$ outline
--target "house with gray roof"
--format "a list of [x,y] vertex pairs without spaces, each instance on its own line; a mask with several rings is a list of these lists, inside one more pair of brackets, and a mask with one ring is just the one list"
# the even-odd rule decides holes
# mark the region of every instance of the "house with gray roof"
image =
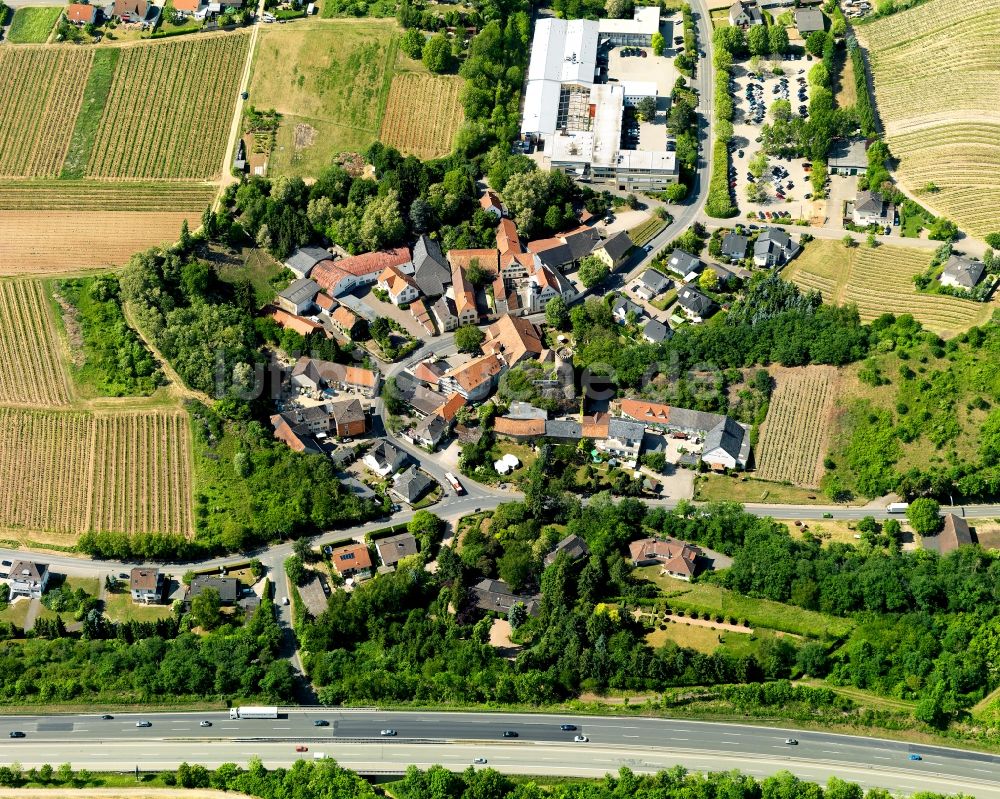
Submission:
[[739,423],[727,416],[707,433],[703,445],[701,458],[703,462],[716,469],[741,469],[746,467],[750,453],[749,427]]
[[673,335],[673,331],[666,325],[655,319],[650,319],[643,327],[642,334],[643,338],[648,342],[652,344],[658,344],[668,340]]
[[308,278],[316,265],[324,261],[333,261],[333,254],[322,248],[309,246],[297,249],[283,264],[299,278]]
[[985,268],[984,262],[953,254],[949,258],[939,278],[941,285],[964,290],[971,290],[979,283],[983,276]]
[[801,250],[801,246],[797,243],[793,242],[787,232],[779,228],[765,228],[760,233],[754,245],[754,262],[758,267],[769,268],[784,266],[794,258]]
[[635,288],[635,294],[648,302],[660,294],[668,290],[672,285],[672,281],[665,275],[661,272],[653,268],[649,268],[643,272],[639,279]]
[[594,255],[599,258],[613,271],[618,268],[634,245],[627,232],[622,231],[602,242],[594,251]]
[[18,596],[26,596],[30,598],[40,598],[46,590],[51,573],[47,564],[26,560],[14,560],[7,576],[11,599]]
[[852,220],[854,224],[863,227],[874,225],[883,228],[892,226],[895,218],[895,206],[887,201],[877,192],[866,190],[857,192],[852,212]]
[[414,536],[407,532],[379,539],[374,542],[375,548],[383,565],[389,567],[395,567],[398,562],[404,558],[417,554],[418,550],[417,542]]
[[624,296],[619,296],[613,303],[611,307],[613,317],[620,323],[625,323],[629,313],[634,313],[637,319],[641,319],[645,314],[644,309]]
[[764,21],[760,9],[755,0],[752,2],[744,2],[737,0],[730,8],[728,14],[729,21],[732,26],[745,28],[755,25],[763,25]]
[[545,409],[537,407],[527,402],[515,400],[511,402],[508,410],[507,417],[513,419],[526,419],[547,420],[549,414]]
[[837,138],[831,144],[828,159],[828,168],[830,174],[853,176],[866,174],[868,165],[867,152],[867,143],[865,139],[851,139]]
[[692,275],[696,275],[702,271],[703,266],[699,258],[685,251],[678,249],[674,249],[667,262],[668,268],[685,279]]
[[381,477],[385,477],[398,471],[407,463],[409,457],[406,453],[384,440],[380,440],[364,457],[363,461],[366,466]]
[[431,239],[425,235],[421,235],[414,246],[412,262],[415,270],[413,278],[421,292],[426,296],[431,298],[440,296],[444,294],[447,286],[451,283],[451,269],[443,252],[438,242]]
[[794,14],[796,28],[803,39],[807,38],[813,32],[825,30],[825,18],[821,10],[817,7],[808,8],[804,7],[795,9]]
[[677,304],[691,322],[698,323],[711,316],[716,307],[712,300],[697,290],[689,286],[683,286],[678,293]]
[[589,555],[590,550],[585,541],[579,535],[571,534],[560,541],[553,550],[546,555],[543,561],[545,567],[550,566],[557,558],[561,553],[565,553],[570,560],[574,562]]
[[320,289],[319,285],[313,280],[306,278],[297,278],[290,283],[288,287],[277,295],[276,302],[279,308],[293,315],[305,315],[314,308],[314,300]]
[[391,489],[392,493],[408,504],[417,503],[434,485],[434,481],[414,465],[412,465],[404,472],[397,476]]
[[573,441],[578,441],[582,436],[582,426],[580,422],[572,420],[556,419],[550,419],[545,421],[545,436],[549,438],[559,439]]
[[731,231],[724,236],[721,243],[721,251],[723,255],[731,260],[740,261],[746,257],[748,245],[748,238],[744,236]]
[[448,433],[450,426],[447,420],[438,413],[432,413],[427,416],[413,429],[411,438],[414,444],[429,448],[433,451]]
[[626,461],[636,461],[640,454],[646,426],[641,422],[631,420],[620,417],[612,417],[609,422],[607,438],[594,443],[598,450]]
[[512,606],[517,603],[524,604],[529,616],[536,616],[540,610],[540,606],[536,597],[517,595],[502,580],[484,579],[470,588],[469,595],[476,607],[487,612],[494,612],[504,615],[508,614]]
[[235,604],[239,596],[239,583],[236,578],[207,575],[200,575],[193,578],[185,593],[184,601],[189,607],[193,599],[208,590],[215,590],[218,594],[222,605],[227,606]]

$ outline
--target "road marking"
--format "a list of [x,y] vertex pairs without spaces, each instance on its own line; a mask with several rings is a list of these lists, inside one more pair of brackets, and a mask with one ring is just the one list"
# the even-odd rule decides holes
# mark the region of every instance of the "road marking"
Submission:
[[838,755],[836,754],[841,754],[841,752],[834,750],[821,750],[823,754],[824,753],[829,754],[833,754]]
[[641,736],[637,735],[624,735],[621,737],[628,738],[638,738]]
[[978,772],[983,773],[991,774],[993,772],[991,770],[985,769],[974,768],[973,770]]
[[292,728],[288,727],[275,727],[272,729],[279,730],[289,730]]
[[678,741],[687,741],[690,739],[686,738],[674,738],[671,740]]
[[722,732],[721,735],[728,736],[734,736],[738,737],[742,734],[740,733]]
[[874,755],[872,756],[876,759],[885,760],[891,760],[891,757]]

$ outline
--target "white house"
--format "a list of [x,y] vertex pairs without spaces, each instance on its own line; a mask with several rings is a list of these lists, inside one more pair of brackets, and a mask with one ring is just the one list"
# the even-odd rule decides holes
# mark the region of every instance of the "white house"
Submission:
[[145,604],[160,603],[162,596],[162,577],[157,568],[148,568],[138,567],[132,569],[130,575],[130,594],[133,602]]
[[49,568],[46,564],[36,563],[32,561],[16,560],[11,567],[8,580],[11,597],[24,596],[32,598],[40,598],[46,589],[50,574]]
[[396,305],[408,304],[420,296],[420,290],[412,277],[403,273],[398,266],[387,266],[378,278],[378,287],[387,292],[391,301]]
[[895,208],[893,204],[885,201],[879,193],[871,191],[858,191],[852,213],[853,224],[863,227],[874,225],[883,228],[892,226],[895,218]]

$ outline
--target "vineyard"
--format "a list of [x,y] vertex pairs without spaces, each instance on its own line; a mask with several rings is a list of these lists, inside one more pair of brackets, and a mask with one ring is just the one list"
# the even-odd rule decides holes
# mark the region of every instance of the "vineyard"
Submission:
[[767,417],[760,430],[760,440],[756,454],[758,466],[756,476],[766,480],[791,483],[806,487],[817,487],[823,472],[822,459],[827,447],[828,416],[832,413],[836,397],[837,371],[833,367],[810,366],[799,368],[778,370],[775,375],[776,387],[772,395]]
[[176,241],[184,218],[194,227],[200,218],[200,212],[134,212],[10,211],[0,210],[0,275],[31,275],[72,273],[102,267],[125,264],[134,253],[153,246]]
[[995,44],[1000,31],[1000,4],[978,0],[930,0],[918,7],[858,28],[870,50],[877,101],[891,150],[901,161],[898,173],[902,182],[914,191],[932,182],[941,190],[925,198],[935,211],[955,219],[961,227],[976,235],[996,231],[1000,196],[1000,53]]
[[0,184],[0,210],[93,210],[118,211],[125,208],[131,211],[172,211],[189,213],[192,227],[205,208],[213,202],[217,188],[209,184],[187,183],[116,183],[101,181],[65,181],[14,181]]
[[83,90],[93,57],[93,50],[59,47],[5,47],[0,49],[0,138],[0,178],[19,177],[54,177],[59,173],[66,155],[83,94]]
[[192,530],[190,442],[186,416],[180,412],[123,413],[100,415],[78,412],[54,412],[0,408],[0,527],[53,532],[66,535],[69,540],[87,530],[135,533],[143,531],[190,534]]
[[0,402],[39,407],[65,406],[69,400],[67,376],[56,348],[58,340],[51,311],[40,282],[35,281],[2,281],[0,285],[0,359],[4,366],[0,373]]
[[456,134],[462,122],[463,114],[459,96],[463,82],[461,78],[415,73],[400,73],[393,78],[380,136],[381,140],[407,154],[412,154],[422,159],[438,158],[450,152]]
[[249,43],[249,36],[241,32],[230,35],[130,47],[122,50],[86,171],[89,177],[157,179],[208,179],[218,175],[243,63]]
[[819,289],[826,300],[835,303],[857,305],[862,320],[869,321],[886,312],[897,314],[910,313],[927,328],[943,336],[954,336],[974,325],[983,324],[990,316],[996,305],[969,301],[944,295],[919,293],[913,283],[913,277],[926,269],[931,259],[931,251],[882,245],[876,248],[861,247],[848,250],[839,241],[810,242],[803,254],[786,272],[786,277],[804,289]]

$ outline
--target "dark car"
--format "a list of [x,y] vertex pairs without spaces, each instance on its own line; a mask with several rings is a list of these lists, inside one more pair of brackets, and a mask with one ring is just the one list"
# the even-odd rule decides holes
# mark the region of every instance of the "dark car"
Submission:
[[8,734],[10,738],[25,738],[26,734],[22,731],[12,731]]
[[103,714],[101,717],[102,720],[111,720],[114,718],[113,715],[109,714]]
[[248,99],[249,95],[250,94],[246,91],[242,91],[240,97],[241,95],[241,99],[246,100]]
[[561,724],[559,728],[563,731],[574,731],[577,729],[576,725],[570,724]]
[[321,719],[316,719],[313,723],[315,727],[325,727],[329,726],[329,721]]
[[502,737],[507,738],[516,738],[520,735],[515,731],[510,730],[506,730],[502,732]]

